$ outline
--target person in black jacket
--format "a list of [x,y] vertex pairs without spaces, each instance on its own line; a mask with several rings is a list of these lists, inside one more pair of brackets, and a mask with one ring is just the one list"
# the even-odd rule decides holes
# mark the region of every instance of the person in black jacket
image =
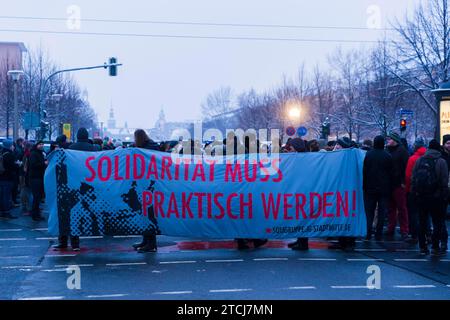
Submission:
[[392,192],[391,201],[388,218],[389,222],[387,233],[388,237],[393,237],[398,218],[400,225],[400,232],[403,240],[408,239],[409,229],[409,223],[406,199],[405,179],[407,163],[409,158],[409,153],[403,145],[400,137],[396,132],[391,132],[387,138],[387,151],[391,154],[393,161],[393,171]]
[[[74,150],[85,151],[101,151],[98,145],[93,145],[95,144],[89,142],[89,136],[88,132],[86,128],[80,128],[77,132],[77,142],[70,145],[68,149]],[[52,247],[56,250],[65,250],[68,246],[68,235],[63,234],[58,237],[59,243]],[[78,236],[70,236],[71,247],[73,251],[80,251],[80,244]],[[61,138],[61,144],[62,142],[61,148],[65,148],[64,142],[64,138]]]
[[378,217],[375,235],[375,239],[379,241],[381,240],[384,221],[388,211],[390,198],[392,190],[393,168],[393,161],[391,155],[384,150],[385,140],[383,136],[376,136],[373,143],[374,149],[367,152],[364,162],[363,169],[363,181],[364,201],[367,220],[367,235],[366,240],[370,240],[372,236],[372,227],[376,208],[378,204]]
[[[152,252],[157,252],[157,247],[156,236],[155,232],[150,231],[144,232],[142,242],[140,243],[133,244],[133,248],[137,250],[137,252],[141,253]],[[140,148],[152,150],[160,151],[160,147],[159,144],[150,139],[147,134],[143,129],[137,129],[134,133],[135,143],[135,147]]]
[[17,217],[12,216],[10,212],[12,205],[12,190],[17,169],[13,152],[13,142],[10,140],[3,141],[3,146],[0,150],[0,214],[1,218],[11,219],[15,219]]
[[77,133],[77,142],[70,145],[68,149],[74,150],[87,151],[101,151],[100,147],[97,145],[95,145],[89,141],[89,134],[86,128],[80,128]]
[[33,196],[32,215],[32,219],[35,221],[39,221],[44,220],[40,212],[40,203],[44,194],[44,175],[46,166],[44,152],[44,145],[42,141],[38,141],[32,148],[30,157],[29,162],[29,179],[32,192]]

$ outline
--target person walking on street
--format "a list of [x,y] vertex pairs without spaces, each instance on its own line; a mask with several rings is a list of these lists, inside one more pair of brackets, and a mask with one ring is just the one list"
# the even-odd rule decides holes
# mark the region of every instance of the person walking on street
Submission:
[[409,154],[402,143],[400,136],[396,132],[391,132],[387,138],[387,149],[393,159],[393,184],[391,200],[388,218],[389,222],[388,225],[387,236],[391,238],[394,237],[396,225],[398,220],[400,224],[400,232],[403,240],[408,239],[409,229],[408,212],[406,202],[405,179],[406,170]]
[[32,215],[32,219],[35,221],[40,221],[45,219],[41,216],[40,204],[44,194],[44,175],[46,167],[45,161],[44,150],[43,152],[44,145],[42,141],[38,141],[33,147],[31,151],[28,169],[29,173],[30,184],[33,196]]
[[419,209],[419,246],[421,255],[426,255],[430,253],[426,239],[426,221],[430,215],[433,224],[432,245],[432,254],[438,256],[446,254],[446,248],[441,248],[440,243],[445,222],[442,207],[447,205],[448,199],[448,183],[449,177],[447,163],[441,156],[441,150],[439,142],[434,139],[429,142],[429,148],[425,155],[416,162],[413,171],[411,188],[411,192],[416,196]]
[[367,232],[366,241],[371,240],[372,234],[372,228],[375,215],[375,211],[378,205],[378,216],[375,234],[375,240],[379,242],[382,238],[382,235],[384,220],[387,215],[388,211],[391,193],[393,176],[393,161],[391,155],[384,150],[385,140],[383,136],[378,136],[374,138],[373,149],[367,152],[363,166],[363,181],[364,201],[367,220]]
[[22,215],[31,215],[32,209],[32,194],[30,182],[29,171],[29,166],[31,151],[33,144],[28,141],[24,141],[24,154],[22,160],[22,164],[20,168],[20,195],[22,211]]
[[17,169],[17,165],[15,162],[15,158],[13,152],[13,142],[10,140],[4,140],[0,149],[0,218],[10,219],[14,219],[17,217],[12,216],[10,212],[12,205],[12,190]]

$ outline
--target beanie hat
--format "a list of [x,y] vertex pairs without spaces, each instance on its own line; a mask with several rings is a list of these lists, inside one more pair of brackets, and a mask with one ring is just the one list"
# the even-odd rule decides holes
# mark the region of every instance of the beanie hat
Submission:
[[425,139],[423,137],[419,137],[415,140],[414,145],[417,148],[423,147],[427,144],[425,144]]
[[86,128],[80,128],[77,132],[77,140],[86,140],[90,137],[89,136],[88,132]]
[[385,145],[385,138],[383,136],[379,135],[374,138],[374,142],[373,144],[375,149],[384,149]]
[[399,144],[401,144],[402,143],[401,138],[399,134],[395,132],[391,132],[388,134],[388,138],[392,139],[393,140]]
[[441,147],[439,143],[436,139],[432,139],[429,144],[429,149],[440,151],[441,149]]

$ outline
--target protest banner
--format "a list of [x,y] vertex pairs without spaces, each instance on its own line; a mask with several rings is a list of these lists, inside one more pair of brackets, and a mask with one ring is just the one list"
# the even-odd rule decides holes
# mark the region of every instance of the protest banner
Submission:
[[148,231],[166,235],[217,239],[240,238],[271,238],[363,236],[367,233],[362,188],[362,171],[364,152],[356,149],[319,153],[292,153],[263,158],[238,155],[233,162],[229,156],[224,163],[208,161],[201,157],[178,158],[169,153],[133,148],[112,151],[88,152],[69,150],[58,150],[51,155],[45,178],[45,189],[47,196],[50,213],[49,222],[49,232],[54,235],[90,236],[95,235],[136,235]]

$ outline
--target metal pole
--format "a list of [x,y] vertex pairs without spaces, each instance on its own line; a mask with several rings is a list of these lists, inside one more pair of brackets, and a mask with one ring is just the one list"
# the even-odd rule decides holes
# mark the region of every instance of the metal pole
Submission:
[[14,80],[14,119],[13,136],[13,140],[16,141],[17,141],[18,137],[19,123],[18,110],[18,106],[17,87],[17,80]]

